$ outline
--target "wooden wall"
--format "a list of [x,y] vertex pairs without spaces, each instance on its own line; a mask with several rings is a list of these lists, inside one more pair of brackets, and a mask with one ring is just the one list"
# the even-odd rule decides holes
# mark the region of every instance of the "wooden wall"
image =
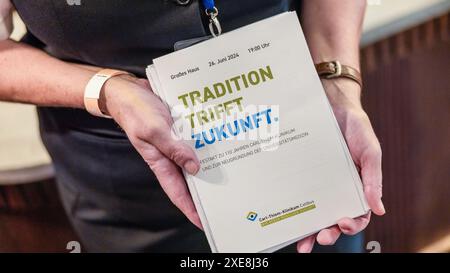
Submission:
[[33,183],[14,186],[0,186],[0,252],[70,252],[66,248],[68,241],[78,240],[70,225],[61,205],[53,179]]
[[388,252],[405,251],[415,251],[450,233],[450,38],[449,13],[443,16],[362,49],[362,70],[365,83],[363,94],[363,104],[370,117],[383,149],[384,200],[386,205],[387,215],[381,218],[375,217],[367,232],[367,241],[376,240],[381,243],[382,251]]

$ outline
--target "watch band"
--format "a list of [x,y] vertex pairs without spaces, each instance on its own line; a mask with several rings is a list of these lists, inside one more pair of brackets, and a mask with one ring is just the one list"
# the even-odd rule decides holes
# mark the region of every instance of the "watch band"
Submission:
[[356,69],[352,67],[346,65],[342,65],[339,61],[332,61],[330,62],[323,62],[315,65],[317,71],[320,77],[328,79],[343,77],[351,79],[358,83],[362,88],[362,78],[360,72]]
[[111,69],[103,69],[95,74],[90,80],[85,88],[84,97],[84,104],[87,111],[91,114],[95,116],[106,118],[113,118],[110,116],[105,114],[100,110],[99,103],[100,93],[106,81],[112,77],[125,74],[130,74],[130,73],[123,71]]

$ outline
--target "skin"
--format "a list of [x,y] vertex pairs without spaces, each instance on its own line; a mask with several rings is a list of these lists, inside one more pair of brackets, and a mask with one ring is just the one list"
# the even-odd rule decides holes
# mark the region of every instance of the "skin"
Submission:
[[[322,80],[329,100],[346,141],[355,164],[359,167],[365,194],[372,212],[380,216],[386,213],[381,199],[382,193],[381,147],[372,127],[368,117],[361,105],[361,87],[354,81],[347,79]],[[333,60],[338,60],[342,63],[356,68],[360,68],[359,57],[359,43],[366,4],[366,0],[320,0],[318,1],[303,1],[302,26],[315,63]],[[366,228],[370,220],[371,214],[366,215],[355,219],[347,218],[339,220],[337,225],[323,230],[318,233],[298,242],[297,247],[298,252],[310,252],[316,240],[321,245],[333,245],[341,234],[353,235]]]
[[[153,94],[147,80],[124,75],[112,78],[105,85],[101,94],[100,107],[105,113],[109,113],[123,129],[133,145],[158,178],[160,184],[170,199],[186,216],[192,223],[201,229],[201,224],[180,169],[184,169],[191,174],[196,174],[200,167],[198,159],[192,149],[181,141],[174,140],[170,133],[172,121],[170,113],[164,104]],[[33,104],[41,106],[69,107],[84,109],[83,96],[85,86],[91,77],[102,68],[69,63],[53,58],[44,52],[21,43],[8,40],[0,42],[0,100]],[[323,80],[323,84],[341,129],[346,139],[353,159],[361,171],[365,194],[372,212],[382,216],[385,212],[381,198],[382,175],[381,170],[381,149],[368,118],[361,105],[360,99],[361,89],[357,83],[347,79]],[[317,0],[303,2],[302,25],[315,62],[338,60],[344,64],[359,68],[359,41],[366,0]],[[341,233],[352,235],[364,229],[370,221],[370,213],[362,217],[355,219],[346,218],[339,221],[337,225],[323,230],[318,233],[298,242],[297,248],[299,252],[310,252],[316,240],[321,245],[333,245]]]

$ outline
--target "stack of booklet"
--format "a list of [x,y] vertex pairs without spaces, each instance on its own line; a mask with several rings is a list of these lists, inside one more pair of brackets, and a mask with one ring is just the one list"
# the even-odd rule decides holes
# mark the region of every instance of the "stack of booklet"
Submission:
[[215,252],[271,252],[334,224],[343,217],[358,217],[369,211],[362,189],[362,184],[312,61],[296,12],[287,12],[252,24],[153,60],[153,65],[148,66],[147,74],[153,90],[170,109],[174,121],[173,136],[189,144],[196,153],[201,163],[201,169],[196,176],[184,174],[211,248]]

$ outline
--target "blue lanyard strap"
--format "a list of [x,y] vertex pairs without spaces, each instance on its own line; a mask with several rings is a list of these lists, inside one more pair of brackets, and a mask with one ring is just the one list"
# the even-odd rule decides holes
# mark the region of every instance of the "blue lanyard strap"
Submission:
[[215,6],[215,1],[213,0],[202,0],[206,15],[209,17],[209,27],[211,34],[215,37],[216,37],[222,33],[222,29],[219,21],[218,18],[219,11],[218,10]]
[[206,10],[213,10],[215,6],[215,4],[214,0],[202,0],[203,2],[203,4]]

